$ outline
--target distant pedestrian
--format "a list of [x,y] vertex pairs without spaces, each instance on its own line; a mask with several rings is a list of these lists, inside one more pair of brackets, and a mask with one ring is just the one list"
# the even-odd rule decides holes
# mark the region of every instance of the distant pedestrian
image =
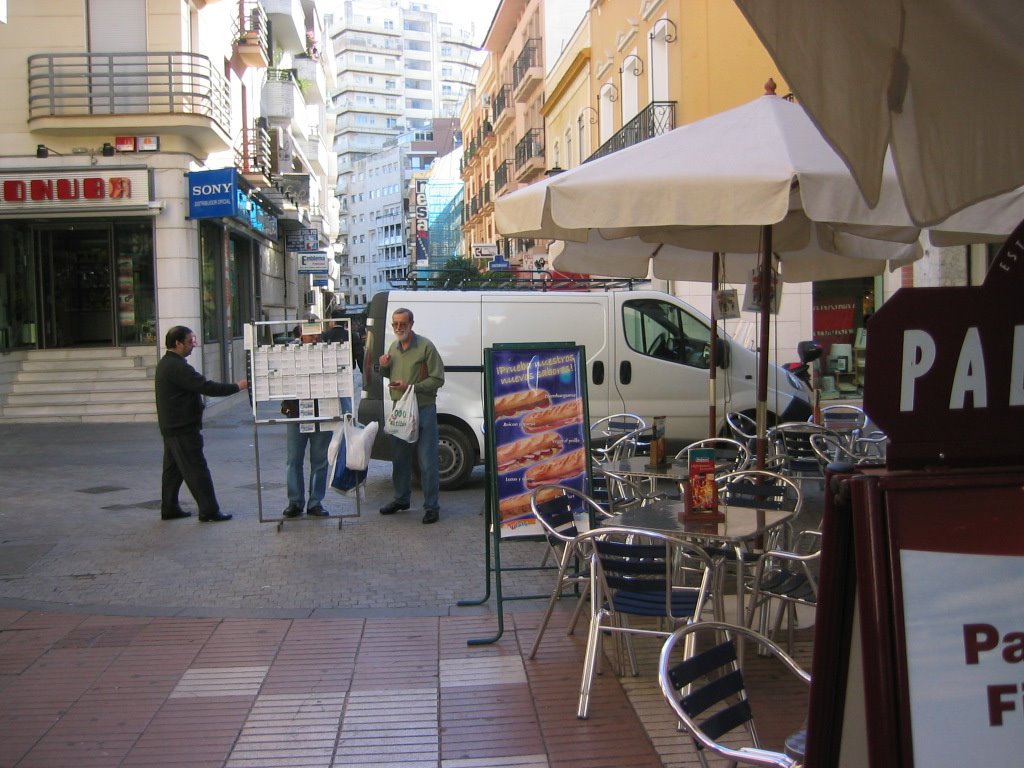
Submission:
[[393,465],[392,476],[395,498],[379,510],[380,514],[388,515],[409,509],[413,457],[417,457],[424,498],[424,514],[421,523],[432,524],[439,520],[439,458],[436,404],[437,391],[444,385],[444,364],[438,352],[430,340],[413,332],[414,317],[411,309],[399,308],[392,313],[392,326],[396,339],[379,359],[381,375],[390,379],[389,391],[392,401],[397,401],[410,386],[414,386],[419,418],[419,430],[416,442],[410,443],[389,434]]
[[[330,513],[321,505],[326,493],[328,469],[328,451],[333,433],[325,424],[314,423],[303,425],[295,421],[287,424],[286,477],[288,504],[282,513],[285,518],[299,517],[305,509],[307,515],[315,517],[327,517]],[[294,399],[282,402],[282,414],[293,420],[300,417],[299,401]],[[303,344],[317,343],[321,337],[317,334],[303,334],[301,325],[297,325],[293,331],[297,341]],[[309,448],[309,460],[310,468],[307,506],[305,477],[305,459],[307,444]],[[314,400],[314,416],[320,415],[317,409],[318,403]],[[303,431],[302,426],[312,427],[311,431]]]
[[202,396],[226,396],[248,388],[248,381],[244,379],[236,383],[221,383],[209,381],[187,363],[186,359],[199,344],[193,330],[181,325],[170,328],[165,337],[166,354],[157,365],[155,387],[158,422],[164,445],[161,496],[161,519],[168,520],[190,517],[191,513],[184,510],[179,505],[178,496],[182,483],[186,484],[197,504],[199,522],[216,522],[230,520],[233,515],[221,513],[203,450],[202,421],[204,406]]
[[[335,311],[332,315],[333,321],[328,328],[321,336],[321,341],[331,343],[344,343],[349,341],[349,333],[343,320],[344,316],[343,312]],[[353,400],[351,396],[344,396],[340,398],[340,405],[342,413],[353,413]],[[350,371],[354,360],[350,359]],[[355,348],[350,346],[350,352]]]

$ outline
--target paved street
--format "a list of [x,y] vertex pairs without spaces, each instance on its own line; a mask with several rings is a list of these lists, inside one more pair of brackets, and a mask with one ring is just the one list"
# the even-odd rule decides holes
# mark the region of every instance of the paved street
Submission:
[[[0,425],[0,768],[39,766],[387,766],[445,768],[691,766],[697,758],[658,691],[655,669],[658,642],[639,642],[640,677],[597,676],[590,720],[575,719],[575,703],[586,632],[564,635],[571,600],[559,609],[536,661],[527,659],[543,604],[535,599],[506,603],[504,636],[496,643],[469,647],[467,640],[491,637],[498,629],[494,603],[460,608],[456,602],[484,594],[483,472],[478,469],[468,489],[442,495],[442,519],[438,525],[422,526],[416,491],[411,511],[384,518],[376,509],[391,498],[389,465],[373,461],[360,517],[333,518],[260,523],[253,432],[247,398],[242,394],[215,403],[207,411],[205,441],[222,508],[236,519],[220,524],[159,520],[160,438],[155,424]],[[751,683],[766,703],[758,708],[762,737],[777,747],[804,719],[806,692],[784,684],[768,660],[750,659]],[[265,518],[277,519],[284,506],[284,428],[269,424],[258,431]],[[547,594],[553,575],[542,572],[505,575],[505,595]],[[539,565],[542,544],[515,542],[502,545],[503,565]],[[355,500],[328,493],[327,506],[334,514],[356,515]],[[811,632],[800,631],[796,655],[809,666]],[[813,491],[806,509],[820,509],[820,494]],[[196,511],[185,490],[183,507]]]
[[[483,566],[483,469],[478,469],[469,488],[442,495],[442,521],[434,526],[421,525],[418,489],[414,489],[413,510],[385,518],[376,509],[391,499],[390,464],[372,461],[360,517],[346,517],[339,531],[336,519],[300,519],[286,522],[279,533],[274,523],[259,523],[253,427],[244,393],[215,403],[208,409],[205,429],[206,453],[223,510],[236,516],[230,523],[201,524],[194,518],[165,522],[159,518],[160,438],[155,424],[9,425],[0,427],[0,531],[0,604],[56,608],[84,605],[96,610],[164,614],[274,617],[404,615],[448,615],[460,599],[482,597],[485,581]],[[264,517],[277,519],[287,502],[284,486],[284,426],[263,425],[258,431]],[[538,543],[518,543],[501,549],[507,560],[539,563],[542,551]],[[356,501],[329,490],[325,505],[333,514],[356,515]],[[547,591],[550,574],[521,579],[525,589]],[[196,512],[190,496],[183,487],[182,506]]]

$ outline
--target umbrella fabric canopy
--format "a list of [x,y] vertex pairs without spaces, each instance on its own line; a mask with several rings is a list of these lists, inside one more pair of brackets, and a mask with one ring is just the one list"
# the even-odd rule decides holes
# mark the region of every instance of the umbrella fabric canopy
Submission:
[[[856,253],[842,253],[846,235],[914,243],[920,234],[907,214],[893,169],[889,165],[877,206],[869,207],[845,165],[798,105],[767,95],[748,104],[681,127],[524,188],[494,201],[497,231],[506,235],[587,241],[593,228],[608,237],[633,236],[701,251],[756,252],[800,251],[809,247],[853,257]],[[764,461],[767,391],[768,303],[762,309],[758,387],[759,464]],[[873,258],[890,246],[870,241]],[[761,258],[761,280],[767,280],[768,259]],[[906,255],[898,246],[892,246],[891,259]]]
[[[592,230],[586,242],[557,241],[548,249],[552,266],[560,271],[632,278],[652,277],[663,280],[709,282],[712,278],[708,252],[671,245],[673,234],[669,231],[662,233],[665,243],[658,243],[658,234],[611,239],[604,238],[598,230]],[[895,244],[822,229],[822,239],[816,229],[812,230],[812,240],[806,247],[795,251],[775,251],[781,279],[790,283],[872,276],[911,263],[922,255],[919,243]],[[722,256],[718,278],[723,283],[744,283],[751,270],[758,266],[759,258],[756,253],[729,253]],[[858,253],[849,257],[844,253]]]
[[762,225],[774,225],[775,251],[801,250],[812,240],[812,222],[870,238],[913,243],[920,233],[906,211],[892,165],[888,164],[879,200],[873,208],[867,204],[846,166],[799,106],[775,96],[765,96],[742,106],[681,127],[527,187],[495,200],[495,224],[501,234],[586,242],[591,228],[600,228],[604,236],[642,235],[647,239],[665,236],[656,230],[670,227],[674,233],[673,244],[705,251],[758,252]]
[[1021,140],[1024,101],[1017,96],[1024,76],[1024,17],[1019,0],[902,0],[893,3],[876,0],[735,0],[811,117],[847,162],[869,202],[878,199],[887,151],[890,145],[912,220],[921,225],[932,225],[970,204],[1024,185],[1024,144]]

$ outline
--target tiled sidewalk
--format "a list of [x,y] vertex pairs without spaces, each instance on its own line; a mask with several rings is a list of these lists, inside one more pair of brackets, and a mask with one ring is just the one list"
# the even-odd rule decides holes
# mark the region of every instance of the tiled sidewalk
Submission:
[[[493,634],[494,616],[387,618],[265,619],[156,618],[25,612],[0,608],[0,768],[146,766],[267,766],[362,766],[414,768],[656,768],[697,764],[691,744],[676,731],[673,717],[657,691],[654,643],[641,643],[642,677],[618,679],[609,672],[596,678],[589,721],[575,718],[576,693],[583,656],[583,634],[567,637],[563,631],[566,614],[557,615],[536,660],[524,661],[540,615],[535,610],[509,614],[504,635],[496,644],[470,647],[465,641]],[[755,659],[748,665],[750,679],[771,695],[771,706],[760,712],[762,737],[771,745],[800,724],[806,703],[767,662]],[[807,657],[806,637],[798,656]]]

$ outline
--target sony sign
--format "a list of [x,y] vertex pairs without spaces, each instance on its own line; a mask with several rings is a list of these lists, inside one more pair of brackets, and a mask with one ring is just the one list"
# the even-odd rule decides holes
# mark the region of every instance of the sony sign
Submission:
[[237,171],[233,168],[189,172],[188,177],[189,201],[189,215],[190,219],[232,217],[238,215],[238,204]]

